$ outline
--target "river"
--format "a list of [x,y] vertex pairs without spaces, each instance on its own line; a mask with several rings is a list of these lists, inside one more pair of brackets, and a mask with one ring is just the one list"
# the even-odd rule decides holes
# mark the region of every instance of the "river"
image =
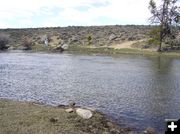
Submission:
[[180,118],[180,58],[165,57],[159,56],[149,56],[127,55],[112,56],[72,54],[33,53],[13,52],[0,53],[0,98],[6,98],[14,100],[38,101],[43,103],[52,105],[67,104],[71,100],[75,101],[77,105],[91,107],[95,108],[104,113],[113,120],[123,126],[131,128],[136,131],[142,131],[148,127],[153,127],[159,133],[164,133],[165,127],[165,119],[169,119]]

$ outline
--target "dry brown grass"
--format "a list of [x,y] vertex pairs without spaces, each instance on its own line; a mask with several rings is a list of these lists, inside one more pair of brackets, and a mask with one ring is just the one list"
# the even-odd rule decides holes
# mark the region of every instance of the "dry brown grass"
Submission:
[[[5,100],[0,100],[0,134],[102,134],[106,134],[127,133],[127,131],[125,132],[122,128],[121,130],[118,126],[108,122],[102,114],[95,112],[93,117],[89,120],[85,120],[80,117],[74,113],[66,113],[64,109],[65,108],[60,108],[48,106],[39,105],[31,103],[20,102]],[[54,121],[52,119],[58,120],[53,122]]]

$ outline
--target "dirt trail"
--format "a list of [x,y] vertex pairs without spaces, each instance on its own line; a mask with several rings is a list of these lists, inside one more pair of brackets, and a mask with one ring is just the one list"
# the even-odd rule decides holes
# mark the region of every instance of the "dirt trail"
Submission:
[[111,48],[117,49],[128,48],[134,48],[132,47],[131,46],[131,45],[139,41],[142,41],[140,40],[136,41],[127,41],[120,44],[117,44],[109,46]]

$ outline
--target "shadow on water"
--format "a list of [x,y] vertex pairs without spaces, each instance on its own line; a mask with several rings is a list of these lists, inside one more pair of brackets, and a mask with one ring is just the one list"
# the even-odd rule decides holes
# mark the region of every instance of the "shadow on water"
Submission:
[[150,67],[152,70],[150,82],[152,82],[150,90],[147,90],[146,94],[147,93],[149,97],[147,101],[149,108],[149,114],[151,114],[151,119],[148,121],[152,121],[151,125],[156,126],[156,130],[163,133],[164,130],[165,132],[165,119],[169,119],[180,118],[180,108],[177,99],[179,97],[179,84],[178,84],[180,79],[179,74],[177,79],[177,75],[179,71],[180,70],[174,70],[174,66],[178,66],[178,64],[173,65],[173,63],[176,59],[169,57],[159,56],[155,56],[157,57],[148,57],[149,60],[151,65]]

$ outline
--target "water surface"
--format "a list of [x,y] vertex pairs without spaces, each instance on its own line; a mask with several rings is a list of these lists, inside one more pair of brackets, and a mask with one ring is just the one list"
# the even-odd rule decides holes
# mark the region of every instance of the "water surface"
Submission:
[[156,56],[152,57],[129,55],[121,55],[117,57],[103,56],[74,55],[72,54],[54,54],[32,53],[0,53],[0,98],[7,98],[17,100],[37,101],[53,105],[64,104],[68,104],[69,100],[74,100],[79,105],[84,106],[93,107],[105,113],[115,121],[122,125],[129,126],[134,130],[141,131],[148,127],[154,127],[159,133],[163,133],[165,126],[164,118],[180,118],[180,58],[172,58]]

